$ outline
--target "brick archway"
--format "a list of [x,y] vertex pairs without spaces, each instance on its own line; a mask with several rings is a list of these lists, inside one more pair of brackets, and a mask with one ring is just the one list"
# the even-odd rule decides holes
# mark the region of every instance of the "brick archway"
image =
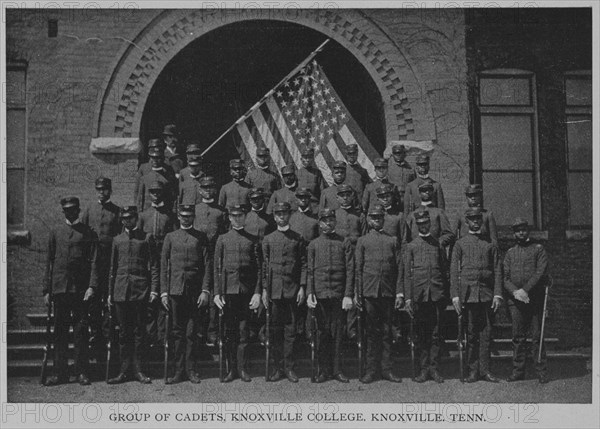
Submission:
[[386,140],[436,140],[435,125],[431,106],[427,97],[420,97],[422,86],[406,54],[378,27],[358,11],[347,10],[176,10],[160,12],[120,55],[112,74],[105,82],[104,89],[96,107],[93,137],[138,138],[145,103],[153,85],[162,70],[174,56],[190,43],[210,31],[222,26],[248,20],[278,20],[303,25],[318,31],[335,40],[351,52],[365,68],[379,89],[384,105]]

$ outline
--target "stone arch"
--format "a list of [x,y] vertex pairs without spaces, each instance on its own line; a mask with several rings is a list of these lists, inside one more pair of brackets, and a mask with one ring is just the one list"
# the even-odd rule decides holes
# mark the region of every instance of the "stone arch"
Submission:
[[365,16],[354,10],[302,10],[292,9],[270,10],[259,9],[241,10],[170,10],[159,13],[122,52],[112,74],[105,82],[103,91],[97,102],[93,136],[123,138],[138,137],[145,103],[153,85],[162,70],[177,53],[191,42],[212,30],[222,26],[248,20],[278,20],[303,25],[318,31],[335,40],[351,52],[365,68],[379,89],[384,105],[386,140],[436,140],[436,134],[432,108],[427,97],[421,96],[423,87],[409,59],[399,46]]

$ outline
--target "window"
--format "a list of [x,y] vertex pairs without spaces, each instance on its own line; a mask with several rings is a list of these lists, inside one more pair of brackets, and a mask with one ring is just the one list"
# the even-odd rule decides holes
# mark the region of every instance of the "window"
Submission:
[[566,106],[565,117],[566,121],[568,189],[569,207],[569,227],[580,228],[586,227],[591,228],[592,223],[592,88],[591,71],[565,73],[565,90]]
[[541,209],[537,132],[537,109],[535,87],[535,76],[531,72],[509,69],[500,69],[479,73],[478,100],[480,136],[476,157],[479,163],[480,179],[484,187],[485,206],[494,212],[498,225],[511,225],[515,217],[525,217],[533,225],[541,229]]

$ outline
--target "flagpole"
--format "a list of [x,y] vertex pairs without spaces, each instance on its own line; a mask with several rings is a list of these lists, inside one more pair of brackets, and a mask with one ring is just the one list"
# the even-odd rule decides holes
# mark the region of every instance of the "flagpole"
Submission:
[[323,48],[331,39],[326,39],[323,43],[316,48],[308,57],[297,66],[268,92],[242,116],[237,120],[225,131],[206,149],[202,152],[201,156],[203,156],[211,149],[226,135],[236,126],[248,117],[274,93],[274,90],[286,81],[309,63]]

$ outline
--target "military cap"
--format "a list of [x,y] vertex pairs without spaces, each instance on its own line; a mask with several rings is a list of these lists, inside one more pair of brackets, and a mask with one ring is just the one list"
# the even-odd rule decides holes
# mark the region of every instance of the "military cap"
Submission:
[[479,184],[471,184],[467,186],[466,185],[465,192],[466,195],[479,194],[483,192],[482,186]]
[[383,184],[376,188],[376,195],[382,195],[388,193],[392,193],[393,191],[393,186],[390,184]]
[[517,217],[513,223],[512,226],[513,229],[516,229],[522,226],[528,227],[529,225],[527,220],[523,218],[519,217]]
[[428,211],[426,210],[419,210],[414,213],[414,217],[417,224],[422,223],[424,223],[430,221],[430,216]]
[[148,156],[151,157],[164,157],[164,151],[159,147],[151,147],[148,152]]
[[213,176],[204,176],[200,179],[199,183],[201,187],[214,187],[216,186],[216,182]]
[[60,205],[61,203],[62,208],[77,207],[79,207],[80,203],[78,198],[74,196],[68,196],[70,197],[65,197],[60,200]]
[[312,193],[310,189],[305,187],[301,188],[298,188],[295,193],[295,194],[297,197],[301,196],[305,196],[312,197]]
[[133,206],[123,206],[120,211],[120,215],[122,219],[123,218],[135,216],[138,214],[137,206],[131,205]]
[[295,169],[293,165],[285,165],[281,170],[282,177],[284,175],[296,174],[295,173]]
[[266,156],[270,155],[270,149],[264,146],[261,146],[256,149],[256,155],[259,156]]
[[388,162],[386,159],[382,158],[376,158],[374,161],[374,166],[377,167],[388,167]]
[[406,153],[406,149],[404,145],[400,144],[395,144],[392,148],[392,153]]
[[250,192],[249,194],[249,198],[260,198],[265,196],[265,192],[263,188],[253,188]]
[[335,193],[340,194],[346,192],[354,192],[353,188],[350,185],[346,184],[342,184],[337,187],[337,192]]
[[346,163],[343,161],[334,161],[333,165],[333,169],[346,169]]
[[376,204],[369,207],[368,214],[370,216],[384,216],[385,214],[385,210],[382,205],[378,204]]
[[320,220],[325,218],[334,217],[335,217],[335,210],[330,208],[325,208],[321,210],[320,210],[318,214],[319,221]]
[[421,191],[429,189],[429,190],[433,190],[434,188],[432,181],[426,180],[418,186],[418,190]]
[[164,183],[159,181],[155,181],[151,183],[149,187],[148,186],[149,191],[156,190],[164,190]]
[[181,215],[187,215],[194,214],[195,212],[195,206],[193,205],[180,204],[178,207],[178,213]]
[[482,217],[482,212],[481,208],[477,207],[471,207],[465,211],[465,217]]
[[150,139],[148,142],[148,149],[153,148],[163,148],[167,145],[166,144],[163,140],[159,139]]
[[199,156],[193,156],[188,159],[188,165],[192,166],[201,164],[201,157]]
[[240,159],[233,159],[229,161],[229,164],[230,168],[244,168],[245,166],[242,160]]
[[307,147],[303,149],[301,153],[301,156],[308,157],[313,157],[314,155],[314,149],[312,148]]
[[430,161],[430,159],[428,155],[419,155],[418,157],[417,155],[416,162],[418,164],[428,164]]
[[95,184],[95,188],[98,189],[111,189],[112,187],[112,183],[111,179],[104,177],[100,177],[96,179]]
[[289,203],[287,202],[280,202],[275,204],[274,204],[272,212],[273,211],[274,212],[291,211],[291,207]]
[[165,125],[163,131],[162,135],[169,135],[173,136],[177,135],[177,129],[176,125],[172,124],[168,124],[170,125]]
[[356,144],[350,144],[346,146],[346,153],[348,154],[353,153],[357,153],[358,151],[358,145]]
[[201,149],[200,145],[196,143],[190,143],[189,145],[188,143],[186,150],[186,154],[200,154],[202,150]]
[[238,214],[244,214],[246,211],[244,206],[242,205],[237,204],[232,206],[228,209],[228,213],[231,215]]

